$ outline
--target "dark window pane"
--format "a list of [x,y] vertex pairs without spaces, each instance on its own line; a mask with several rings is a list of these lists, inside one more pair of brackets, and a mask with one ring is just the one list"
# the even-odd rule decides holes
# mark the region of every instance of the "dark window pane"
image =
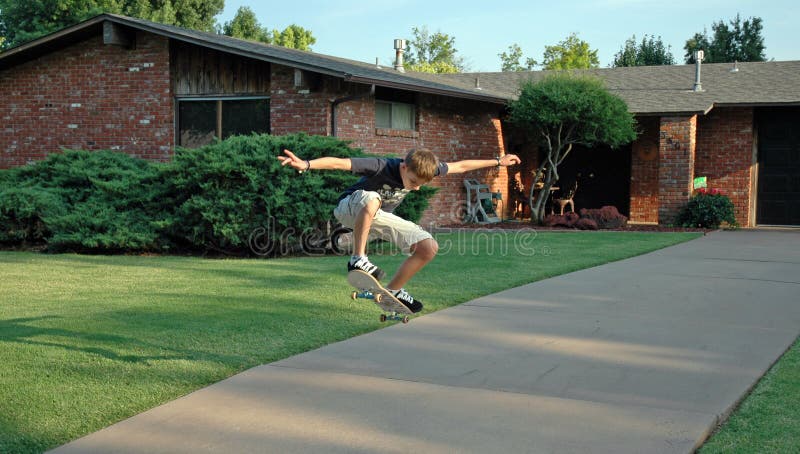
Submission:
[[183,101],[179,103],[179,145],[189,148],[196,148],[211,143],[216,135],[216,101]]
[[392,129],[414,130],[414,118],[415,120],[414,106],[409,104],[392,103]]
[[241,100],[223,101],[222,106],[223,111],[222,116],[222,138],[224,139],[234,135],[248,135],[254,133],[269,133],[269,99],[258,99],[256,100]]
[[392,128],[392,107],[391,103],[381,102],[376,101],[375,105],[376,123],[376,128]]

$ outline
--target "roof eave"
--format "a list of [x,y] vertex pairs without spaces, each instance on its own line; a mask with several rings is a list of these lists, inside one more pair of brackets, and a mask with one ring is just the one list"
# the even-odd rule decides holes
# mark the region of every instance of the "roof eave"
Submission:
[[469,99],[505,105],[508,101],[507,99],[489,95],[483,95],[478,93],[456,92],[451,90],[407,84],[362,76],[348,74],[345,79],[349,81],[359,83],[380,85],[385,87],[410,90],[432,94]]
[[716,105],[712,103],[703,109],[685,110],[677,110],[671,111],[667,110],[659,111],[639,111],[639,112],[630,110],[630,113],[636,116],[660,116],[664,117],[677,116],[706,115],[713,109]]
[[283,65],[324,74],[343,78],[346,75],[340,71],[334,71],[327,68],[307,64],[271,56],[250,52],[220,44],[212,43],[208,41],[167,31],[140,23],[126,20],[125,18],[112,15],[106,15],[105,19],[117,23],[180,41],[216,50],[249,58]]
[[[80,32],[93,27],[108,19],[104,15],[100,15],[69,27],[65,28],[42,37],[15,47],[4,52],[0,53],[0,69],[12,66],[17,59],[24,59],[26,54],[35,54],[37,49],[55,42],[60,39]],[[13,62],[7,66],[5,62]]]

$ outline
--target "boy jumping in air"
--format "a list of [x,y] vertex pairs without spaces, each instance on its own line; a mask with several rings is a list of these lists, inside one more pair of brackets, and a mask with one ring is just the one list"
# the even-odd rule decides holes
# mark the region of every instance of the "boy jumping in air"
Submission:
[[429,262],[434,258],[438,250],[438,244],[430,234],[419,226],[392,213],[410,191],[416,190],[436,177],[462,173],[483,168],[515,165],[522,161],[515,155],[509,154],[494,159],[464,160],[451,163],[441,162],[431,151],[423,149],[412,149],[404,158],[344,158],[326,157],[310,160],[301,159],[289,150],[284,150],[285,156],[278,157],[284,167],[288,165],[301,173],[312,170],[338,170],[349,171],[363,178],[343,192],[333,215],[345,226],[353,229],[354,251],[348,265],[348,272],[357,269],[370,274],[380,281],[386,277],[386,273],[370,261],[365,253],[369,235],[392,242],[409,256],[402,264],[386,288],[414,313],[421,311],[424,305],[404,290],[406,283]]

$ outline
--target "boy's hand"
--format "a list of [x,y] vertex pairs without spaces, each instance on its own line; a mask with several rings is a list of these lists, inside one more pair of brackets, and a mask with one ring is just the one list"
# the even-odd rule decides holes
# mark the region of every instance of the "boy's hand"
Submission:
[[517,156],[513,154],[509,154],[502,156],[500,159],[500,165],[506,167],[513,165],[519,164],[521,163],[521,159]]
[[301,159],[289,150],[287,149],[282,150],[286,156],[278,156],[277,159],[281,161],[281,165],[284,166],[288,165],[296,170],[301,173],[307,169],[308,164],[306,160]]

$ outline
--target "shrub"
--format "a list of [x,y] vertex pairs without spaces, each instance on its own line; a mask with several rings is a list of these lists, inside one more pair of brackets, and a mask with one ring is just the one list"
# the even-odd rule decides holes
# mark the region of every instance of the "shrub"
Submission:
[[36,187],[18,188],[0,186],[0,243],[43,243],[52,234],[46,220],[50,216],[56,216],[61,210],[62,206],[60,198],[48,190]]
[[[45,242],[49,251],[70,250],[88,252],[153,251],[185,250],[267,255],[290,250],[332,219],[332,211],[342,190],[358,178],[347,171],[311,171],[301,175],[281,165],[277,158],[286,147],[308,160],[324,156],[348,157],[362,154],[337,138],[299,134],[284,136],[256,135],[235,137],[196,149],[177,149],[173,161],[167,164],[155,163],[113,151],[64,151],[32,165],[0,171],[0,242],[10,244]],[[435,188],[425,188],[407,197],[397,213],[418,222]]]
[[624,228],[627,224],[628,218],[621,214],[619,212],[615,206],[605,206],[599,209],[580,209],[580,217],[594,221],[599,229],[615,229]]
[[175,213],[159,225],[177,241],[194,248],[237,253],[248,252],[254,234],[261,235],[260,254],[276,246],[284,248],[297,241],[303,233],[314,230],[332,218],[332,211],[342,190],[357,179],[348,172],[312,171],[299,175],[292,170],[282,166],[277,158],[287,148],[305,159],[313,159],[323,156],[347,157],[360,155],[360,151],[348,147],[347,143],[335,138],[298,134],[283,136],[259,135],[239,136],[196,149],[177,149],[175,156],[166,173],[166,178],[172,185],[168,197]]
[[696,227],[717,229],[724,222],[735,227],[737,224],[733,204],[729,198],[716,189],[699,189],[697,192],[681,210],[678,216],[677,222],[685,227]]
[[157,164],[135,158],[119,152],[105,151],[90,152],[66,150],[62,153],[51,154],[47,159],[34,164],[5,171],[0,188],[4,207],[0,216],[0,228],[5,239],[20,242],[36,242],[45,240],[49,251],[68,250],[148,250],[157,248],[159,236],[152,221],[162,209],[159,191],[153,189],[159,174]]
[[598,230],[598,226],[597,222],[592,219],[586,218],[581,218],[576,222],[575,227],[582,230]]
[[568,212],[563,215],[556,215],[552,214],[545,217],[544,221],[544,225],[550,227],[558,227],[556,226],[571,228],[575,228],[577,223],[580,218],[576,213],[572,212]]

